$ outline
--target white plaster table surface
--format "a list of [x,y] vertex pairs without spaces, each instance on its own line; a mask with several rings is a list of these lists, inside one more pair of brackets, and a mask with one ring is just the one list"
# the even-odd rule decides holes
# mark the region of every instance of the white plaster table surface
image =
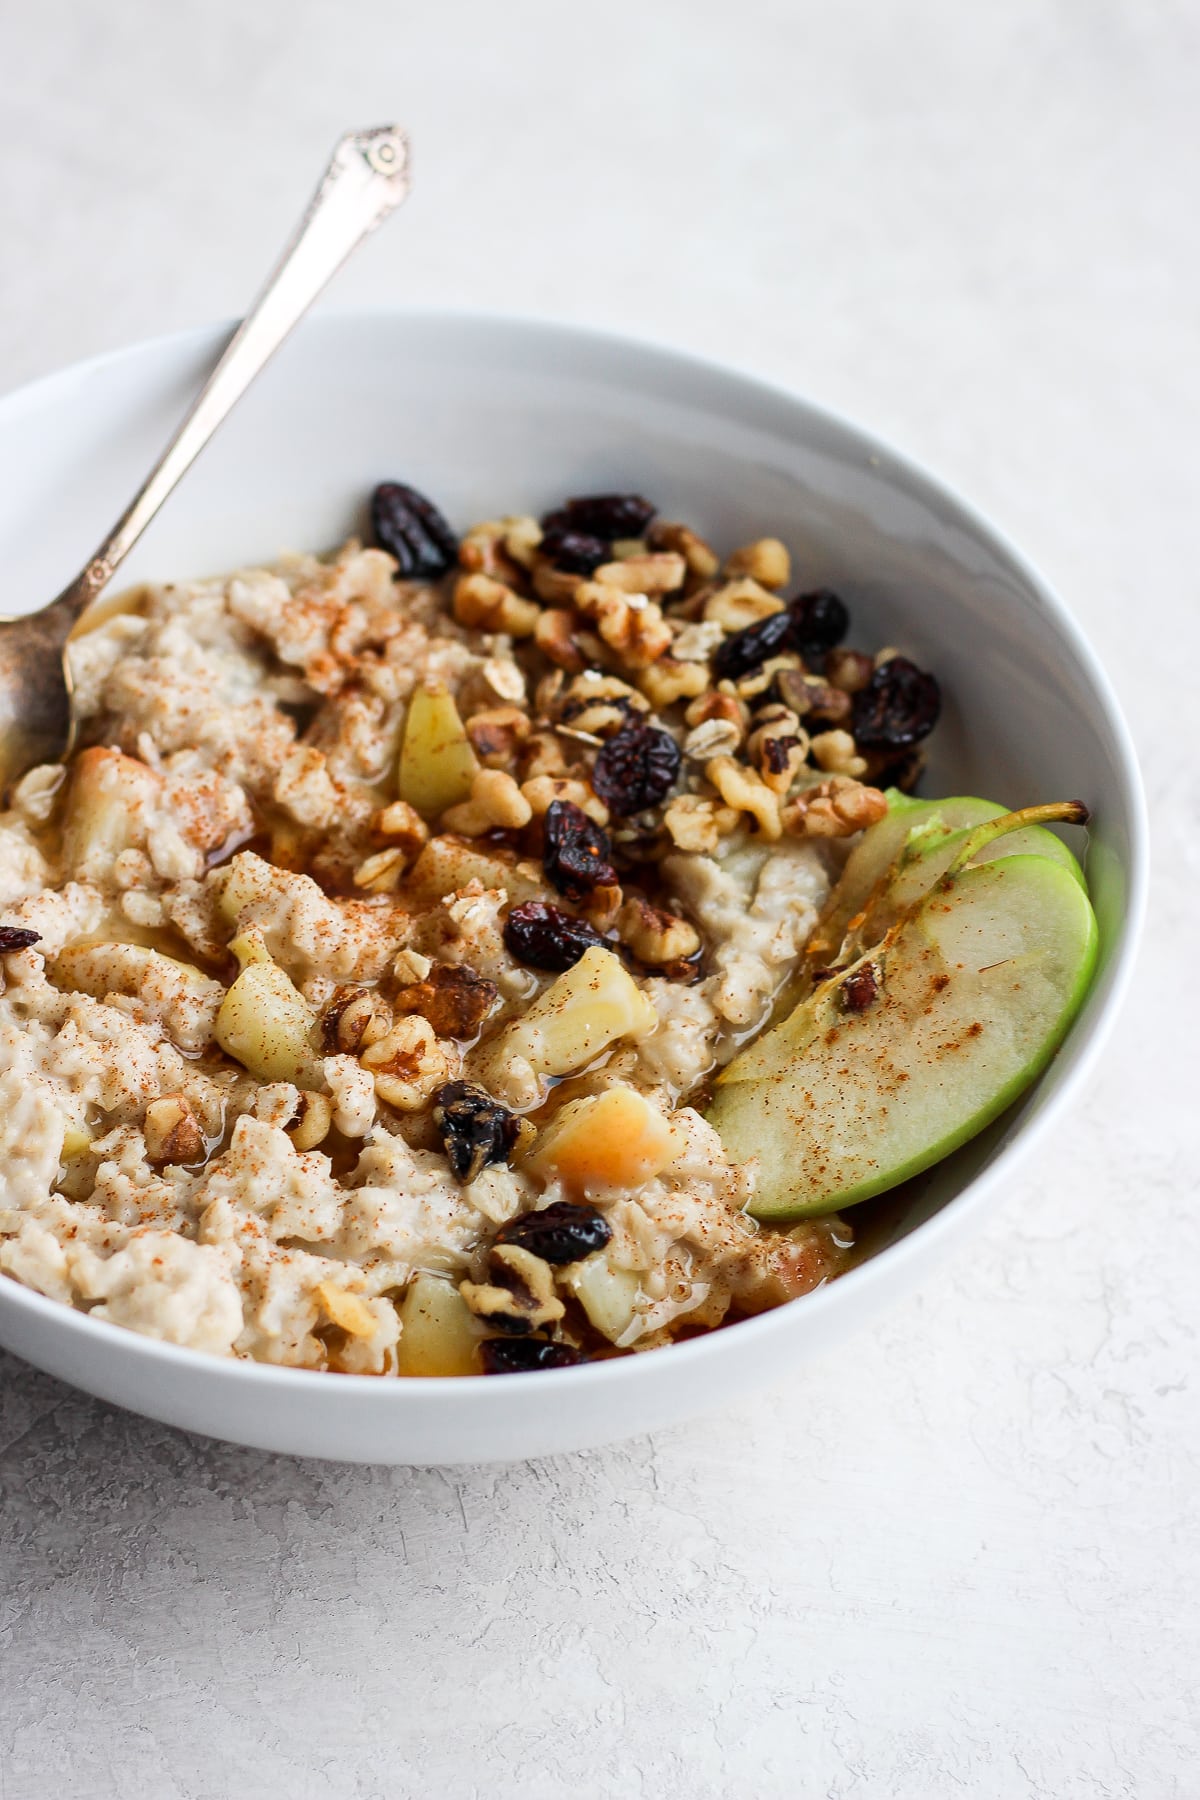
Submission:
[[1186,0],[833,1],[538,0],[173,0],[44,0],[0,13],[0,388],[110,345],[235,312],[247,299],[340,129],[400,117],[418,146],[413,200],[341,278],[333,300],[472,303],[555,314],[659,337],[763,371],[861,419],[947,477],[1006,528],[1067,596],[1108,663],[1139,739],[1156,826],[1156,889],[1138,988],[1085,1102],[1019,1179],[984,1233],[849,1347],[719,1417],[611,1449],[517,1468],[411,1472],[312,1464],[222,1447],[120,1414],[0,1357],[0,1800],[167,1800],[649,1796],[1162,1800],[1200,1793],[1200,1582],[1196,981],[1198,583],[1196,441],[1200,404],[1200,12]]

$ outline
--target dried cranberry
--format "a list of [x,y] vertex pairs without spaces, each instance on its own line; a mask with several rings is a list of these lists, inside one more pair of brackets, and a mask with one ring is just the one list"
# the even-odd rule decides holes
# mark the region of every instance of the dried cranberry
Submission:
[[674,738],[666,730],[632,720],[604,744],[597,755],[592,774],[592,787],[614,815],[624,817],[644,810],[663,800],[677,781],[681,763],[681,751]]
[[608,541],[640,537],[655,514],[657,508],[636,494],[601,494],[570,498],[562,508],[547,514],[541,521],[543,531],[568,530]]
[[554,800],[548,809],[543,821],[544,837],[543,866],[547,877],[554,887],[571,899],[581,900],[596,888],[617,885],[617,876],[611,861],[611,849],[607,835],[574,802]]
[[810,667],[822,666],[826,654],[843,640],[848,630],[850,622],[848,610],[838,596],[828,589],[822,589],[796,597],[789,605],[788,611],[793,625],[792,644]]
[[518,1338],[484,1338],[480,1345],[480,1357],[485,1375],[499,1375],[573,1366],[589,1360],[580,1352],[568,1345],[530,1337]]
[[539,548],[540,554],[557,569],[565,572],[590,575],[598,565],[609,560],[612,546],[604,538],[558,525],[544,532]]
[[936,724],[940,711],[940,688],[934,676],[920,669],[907,658],[899,656],[890,659],[875,670],[868,685],[854,696],[852,718],[853,734],[860,749],[868,751],[903,749],[924,739]]
[[735,679],[791,646],[793,622],[790,612],[785,609],[743,628],[725,639],[713,658],[712,668],[717,679]]
[[371,524],[376,543],[396,559],[399,577],[406,579],[429,579],[443,574],[457,559],[458,541],[447,521],[435,505],[414,489],[401,483],[383,483],[375,489],[371,503]]
[[560,1200],[541,1210],[517,1216],[503,1225],[497,1235],[496,1242],[518,1246],[552,1265],[560,1266],[577,1261],[603,1248],[611,1239],[611,1228],[601,1213],[593,1207]]
[[462,1081],[454,1081],[444,1085],[433,1097],[433,1120],[439,1132],[452,1171],[461,1182],[470,1183],[486,1165],[506,1161],[521,1129],[518,1119],[481,1089]]
[[878,968],[873,962],[867,962],[852,971],[843,982],[840,992],[840,1003],[844,1011],[856,1013],[864,1011],[872,1005],[878,996],[879,990]]
[[531,967],[560,973],[573,966],[590,947],[604,945],[605,940],[590,924],[565,912],[552,904],[532,900],[516,905],[510,910],[503,929],[504,944],[515,959]]
[[40,941],[40,934],[35,930],[0,925],[0,955],[24,949]]

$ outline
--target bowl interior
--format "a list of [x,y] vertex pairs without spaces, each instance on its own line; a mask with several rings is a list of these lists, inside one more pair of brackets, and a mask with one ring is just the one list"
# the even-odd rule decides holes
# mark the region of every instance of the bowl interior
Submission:
[[[290,548],[328,548],[362,525],[364,500],[379,479],[403,479],[430,493],[457,523],[511,511],[539,511],[574,491],[635,488],[727,548],[768,531],[789,541],[800,587],[835,586],[852,609],[854,642],[897,645],[939,674],[946,700],[924,791],[977,793],[1012,804],[1080,796],[1094,809],[1087,867],[1103,940],[1098,979],[1068,1043],[1031,1096],[956,1156],[858,1218],[870,1254],[896,1241],[948,1204],[1062,1088],[1108,999],[1137,908],[1131,886],[1139,861],[1139,799],[1119,718],[1103,677],[1071,622],[1012,550],[953,496],[872,439],[786,395],[737,375],[650,347],[535,323],[434,314],[322,315],[304,324],[232,416],[140,544],[119,581],[207,574]],[[224,334],[204,331],[139,347],[56,375],[0,404],[0,536],[10,612],[42,605],[79,568],[139,483],[213,361]]]

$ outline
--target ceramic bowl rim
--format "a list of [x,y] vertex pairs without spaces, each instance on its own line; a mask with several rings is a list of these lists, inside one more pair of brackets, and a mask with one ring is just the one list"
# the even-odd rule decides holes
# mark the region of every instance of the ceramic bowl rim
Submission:
[[[307,322],[310,329],[346,329],[372,322],[433,326],[458,324],[589,346],[595,350],[671,365],[677,372],[794,409],[797,415],[859,441],[891,473],[949,505],[966,528],[1012,567],[1059,632],[1094,693],[1119,766],[1122,790],[1117,797],[1130,838],[1126,904],[1107,971],[1108,995],[1074,1047],[1075,1063],[1050,1101],[1020,1127],[987,1166],[922,1223],[818,1290],[763,1314],[650,1353],[652,1360],[669,1354],[676,1373],[698,1372],[736,1337],[740,1346],[785,1333],[798,1306],[813,1327],[921,1259],[932,1265],[947,1240],[980,1213],[1083,1088],[1105,1045],[1130,983],[1146,911],[1149,879],[1149,831],[1143,787],[1133,741],[1108,675],[1073,613],[1044,576],[992,521],[953,486],[850,415],[823,405],[753,370],[647,337],[523,311],[382,304],[324,307]],[[247,1386],[329,1396],[332,1379],[347,1400],[375,1394],[386,1407],[447,1410],[457,1399],[466,1409],[485,1384],[499,1406],[510,1385],[482,1375],[422,1381],[306,1370],[226,1357],[158,1340],[87,1315],[1,1276],[0,1307],[22,1310],[103,1349],[117,1338],[125,1355]],[[53,396],[54,391],[127,359],[173,351],[183,359],[219,345],[238,322],[226,320],[139,339],[45,373],[0,397],[0,428]],[[648,1358],[635,1354],[537,1374],[555,1396],[636,1382]]]

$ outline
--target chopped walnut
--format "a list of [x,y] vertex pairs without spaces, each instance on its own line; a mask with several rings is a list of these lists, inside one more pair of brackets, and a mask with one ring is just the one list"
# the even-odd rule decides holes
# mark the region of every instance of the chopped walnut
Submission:
[[740,577],[723,583],[705,603],[703,613],[704,621],[719,624],[728,632],[735,632],[784,610],[784,601],[749,577]]
[[874,670],[874,660],[863,653],[849,648],[836,647],[828,652],[825,664],[826,679],[837,689],[849,695],[859,692],[869,684]]
[[520,772],[523,780],[546,776],[555,777],[563,774],[567,767],[563,747],[556,735],[550,731],[540,731],[532,734],[522,747],[519,758]]
[[809,737],[802,729],[795,713],[785,706],[775,703],[760,710],[755,716],[755,728],[747,742],[747,752],[766,785],[779,795],[786,794],[806,760],[809,748]]
[[474,526],[460,542],[458,552],[459,565],[467,572],[479,573],[510,583],[520,578],[521,571],[531,564],[542,534],[537,521],[529,516],[514,516],[505,519],[484,521]]
[[639,674],[639,686],[645,697],[656,710],[664,710],[680,700],[702,694],[709,684],[709,673],[705,664],[698,661],[678,661],[665,654]]
[[498,768],[484,768],[473,776],[470,799],[446,810],[442,817],[442,823],[447,830],[469,837],[481,836],[492,830],[517,830],[529,823],[533,815],[530,803],[513,776]]
[[744,699],[753,699],[769,690],[783,671],[799,669],[801,662],[799,656],[790,652],[785,652],[764,662],[757,670],[752,670],[728,685],[731,691]]
[[745,734],[749,715],[747,707],[731,693],[720,690],[711,689],[691,701],[684,714],[686,724],[691,728],[713,720],[720,720],[735,727],[739,743]]
[[684,794],[672,800],[665,811],[663,824],[676,848],[699,854],[711,854],[717,847],[721,837],[727,836],[736,828],[740,815],[735,809],[723,806],[711,799],[700,795]]
[[576,677],[566,690],[557,707],[559,725],[594,738],[603,738],[623,729],[632,714],[646,712],[647,704],[643,696],[619,678],[589,670]]
[[637,670],[646,669],[667,651],[673,634],[657,604],[640,594],[626,594],[604,582],[584,581],[575,592],[576,608],[596,624],[600,637],[620,658],[627,667]]
[[630,556],[618,561],[602,564],[594,572],[594,580],[616,588],[628,594],[656,598],[669,594],[682,587],[686,573],[686,564],[683,556],[673,552],[658,552]]
[[752,817],[762,835],[771,842],[777,840],[782,834],[778,798],[757,773],[727,756],[718,756],[706,764],[705,773],[727,805]]
[[853,777],[857,777],[866,772],[867,761],[858,753],[854,738],[851,733],[841,729],[827,731],[814,736],[811,741],[812,755],[819,768],[828,773]]
[[484,574],[466,573],[459,577],[454,587],[453,608],[455,619],[463,626],[493,633],[502,633],[515,638],[529,637],[535,632],[541,609],[534,602],[524,599],[504,583]]
[[478,758],[487,768],[503,769],[512,765],[518,746],[530,735],[531,723],[527,713],[515,704],[485,709],[472,715],[466,722],[467,735]]
[[530,807],[533,816],[541,818],[555,800],[570,802],[577,806],[598,824],[605,825],[609,819],[608,809],[586,782],[574,778],[540,775],[523,781],[520,792]]
[[325,1140],[333,1124],[333,1110],[329,1098],[321,1093],[305,1090],[300,1093],[295,1113],[285,1129],[295,1149],[303,1153],[316,1147]]
[[407,862],[412,863],[429,838],[429,828],[416,810],[405,801],[397,800],[381,810],[375,817],[372,827],[376,833],[389,839],[404,855]]
[[880,820],[887,813],[887,800],[881,791],[849,778],[837,776],[808,789],[787,801],[782,812],[783,827],[791,835],[801,837],[841,837],[851,835]]
[[394,891],[398,886],[406,870],[408,858],[400,847],[390,847],[373,854],[364,860],[355,870],[353,876],[353,886],[361,891],[372,893],[384,893]]
[[569,605],[585,577],[577,572],[560,569],[543,557],[536,557],[532,569],[532,583],[536,594],[544,601],[554,606]]
[[790,578],[790,557],[786,547],[778,538],[766,537],[745,545],[734,551],[726,561],[724,571],[730,577],[745,576],[765,587],[773,589],[785,586]]
[[360,1062],[373,1076],[378,1097],[398,1110],[406,1112],[418,1112],[437,1089],[449,1079],[453,1071],[447,1048],[437,1037],[430,1023],[421,1014],[415,1013],[401,1019],[390,1032],[362,1052]]
[[583,670],[585,659],[576,636],[577,622],[575,614],[566,608],[550,607],[542,612],[536,624],[534,639],[538,649],[552,662],[560,668],[572,672]]
[[170,1094],[153,1101],[147,1108],[143,1129],[147,1158],[157,1164],[193,1164],[202,1160],[205,1153],[205,1139],[199,1122],[188,1100],[182,1094]]
[[496,984],[464,965],[433,964],[425,979],[404,986],[395,994],[393,1003],[397,1013],[403,1015],[416,1013],[427,1019],[439,1038],[473,1039],[496,1003],[498,992]]
[[648,547],[657,551],[675,551],[683,557],[689,576],[699,581],[707,581],[717,574],[720,560],[709,545],[694,531],[684,524],[657,519],[650,527],[647,536]]
[[392,1027],[393,1020],[391,1010],[386,1001],[376,990],[354,985],[344,985],[336,990],[322,1017],[321,1028],[324,1045],[328,1049],[354,1055],[383,1038]]
[[504,1319],[509,1332],[524,1334],[556,1322],[563,1317],[566,1308],[555,1292],[554,1271],[548,1263],[518,1245],[497,1244],[489,1251],[488,1270],[491,1280],[485,1283],[461,1282],[459,1290],[469,1309],[483,1319]]
[[659,966],[689,959],[700,949],[700,937],[694,926],[688,921],[654,906],[640,897],[630,897],[624,902],[616,919],[617,935],[640,962],[650,966]]

